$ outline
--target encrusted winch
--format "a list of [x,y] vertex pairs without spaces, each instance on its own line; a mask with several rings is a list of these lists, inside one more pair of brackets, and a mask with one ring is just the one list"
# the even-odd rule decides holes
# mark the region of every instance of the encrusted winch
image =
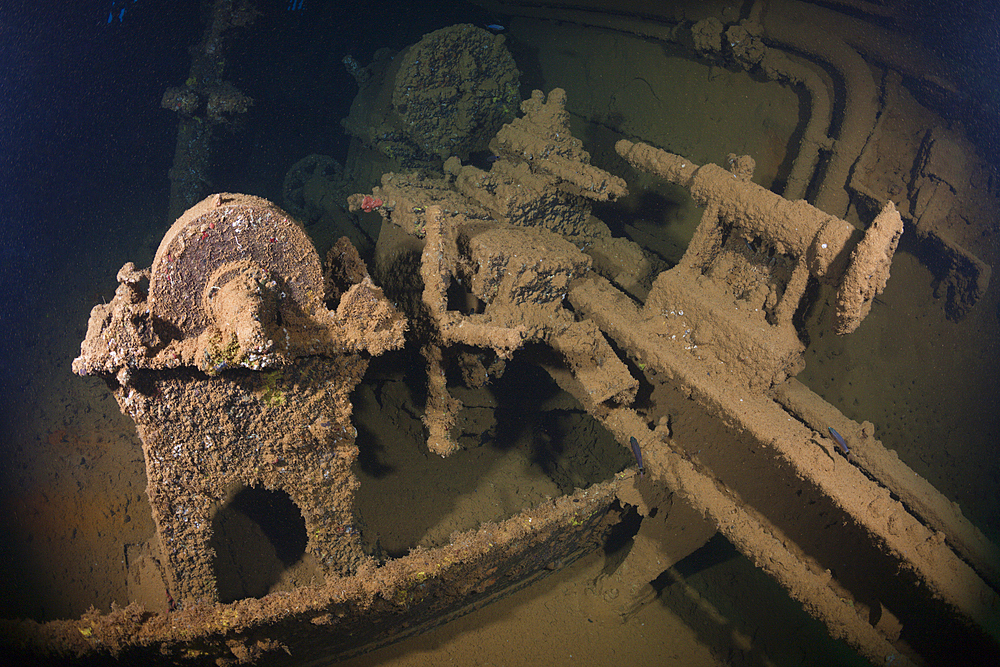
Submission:
[[[300,225],[267,200],[243,195],[216,194],[184,213],[163,237],[150,271],[138,271],[129,263],[119,272],[120,285],[111,304],[95,307],[75,372],[107,376],[122,410],[135,420],[144,448],[151,503],[169,590],[177,602],[218,599],[210,542],[213,508],[243,488],[257,486],[285,491],[302,513],[310,552],[321,571],[352,573],[363,558],[359,521],[353,510],[353,492],[357,484],[350,467],[357,455],[349,395],[368,365],[361,353],[377,354],[402,345],[406,322],[367,277],[363,263],[348,243],[337,247],[331,261],[354,266],[327,271],[329,275],[362,275],[357,284],[325,287],[318,255]],[[149,277],[148,296],[140,286]],[[335,311],[324,304],[335,300]]]

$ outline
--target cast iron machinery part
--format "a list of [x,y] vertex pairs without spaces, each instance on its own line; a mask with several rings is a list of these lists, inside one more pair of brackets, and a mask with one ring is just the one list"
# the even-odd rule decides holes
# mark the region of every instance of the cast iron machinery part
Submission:
[[903,223],[891,199],[884,206],[869,227],[864,236],[851,253],[850,261],[841,281],[836,298],[835,331],[839,336],[854,332],[867,315],[876,296],[882,293],[889,277],[892,259],[903,230]]
[[164,236],[154,258],[150,279],[149,300],[150,314],[169,329],[172,336],[178,338],[193,338],[203,333],[215,320],[208,296],[213,287],[222,288],[237,274],[244,275],[255,274],[276,292],[278,299],[277,311],[285,325],[311,315],[322,307],[323,281],[319,257],[301,225],[273,203],[261,198],[242,194],[215,194],[190,209],[177,220]]
[[276,333],[279,295],[276,281],[271,279],[267,272],[251,260],[243,260],[224,264],[215,270],[210,278],[202,295],[203,311],[210,314],[223,340],[229,341],[235,336],[240,349],[261,352],[269,352],[273,346],[273,339]]

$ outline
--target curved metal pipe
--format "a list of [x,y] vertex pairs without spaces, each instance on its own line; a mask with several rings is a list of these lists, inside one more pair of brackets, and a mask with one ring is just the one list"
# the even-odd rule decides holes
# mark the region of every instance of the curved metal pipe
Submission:
[[820,149],[830,149],[832,144],[828,134],[832,120],[832,104],[826,83],[813,68],[793,60],[777,49],[768,49],[760,64],[768,78],[787,81],[791,85],[801,84],[809,94],[810,114],[803,135],[798,154],[793,162],[783,194],[785,198],[792,200],[805,199],[806,191],[819,162]]
[[[814,205],[832,215],[844,217],[851,202],[847,186],[851,171],[874,128],[879,107],[878,88],[870,67],[859,51],[876,60],[914,75],[916,66],[906,64],[907,55],[915,52],[910,41],[895,33],[821,7],[796,0],[772,0],[756,3],[750,10],[749,19],[741,24],[749,30],[757,25],[769,47],[760,63],[767,77],[806,87],[809,98],[809,115],[798,154],[793,161],[784,193],[790,199],[803,198],[820,162],[820,151],[830,150],[830,159],[821,175]],[[559,2],[528,6],[514,2],[486,3],[511,15],[573,23],[631,34],[641,38],[678,43],[678,27],[690,18],[680,8],[664,9],[662,22],[650,20],[650,16],[624,12],[610,14],[598,9],[563,8]],[[789,57],[784,51],[794,52],[831,68],[844,85],[843,118],[830,139],[830,126],[833,121],[833,104],[827,83],[814,67]],[[951,91],[949,85],[942,78],[941,89]]]
[[790,0],[779,0],[768,5],[763,14],[761,23],[766,39],[786,46],[830,65],[843,78],[845,100],[841,124],[814,205],[832,215],[844,217],[851,202],[846,188],[851,168],[857,160],[874,129],[878,107],[878,91],[869,66],[859,53],[838,36],[816,25],[787,19],[788,14],[794,14],[800,3]]

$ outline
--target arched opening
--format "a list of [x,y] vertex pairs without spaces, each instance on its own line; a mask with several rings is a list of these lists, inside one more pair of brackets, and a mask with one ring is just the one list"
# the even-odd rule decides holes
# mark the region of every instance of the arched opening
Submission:
[[299,510],[286,492],[279,490],[271,491],[256,487],[245,487],[230,497],[213,516],[213,536],[209,544],[215,551],[213,566],[220,601],[224,603],[250,597],[258,598],[267,594],[281,579],[283,573],[301,560],[305,552],[307,537],[304,520]]

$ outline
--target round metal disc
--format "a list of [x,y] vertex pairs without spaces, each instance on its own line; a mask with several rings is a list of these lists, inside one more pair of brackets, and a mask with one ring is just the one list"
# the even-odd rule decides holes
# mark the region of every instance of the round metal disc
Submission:
[[192,337],[201,334],[212,320],[211,312],[207,312],[203,296],[210,280],[220,267],[251,262],[265,271],[283,293],[294,302],[299,312],[312,315],[322,304],[323,282],[319,257],[304,229],[286,213],[269,201],[258,197],[239,194],[216,194],[207,198],[184,213],[166,233],[156,253],[151,270],[149,297],[148,301],[152,316],[176,329],[173,333],[179,337]]

